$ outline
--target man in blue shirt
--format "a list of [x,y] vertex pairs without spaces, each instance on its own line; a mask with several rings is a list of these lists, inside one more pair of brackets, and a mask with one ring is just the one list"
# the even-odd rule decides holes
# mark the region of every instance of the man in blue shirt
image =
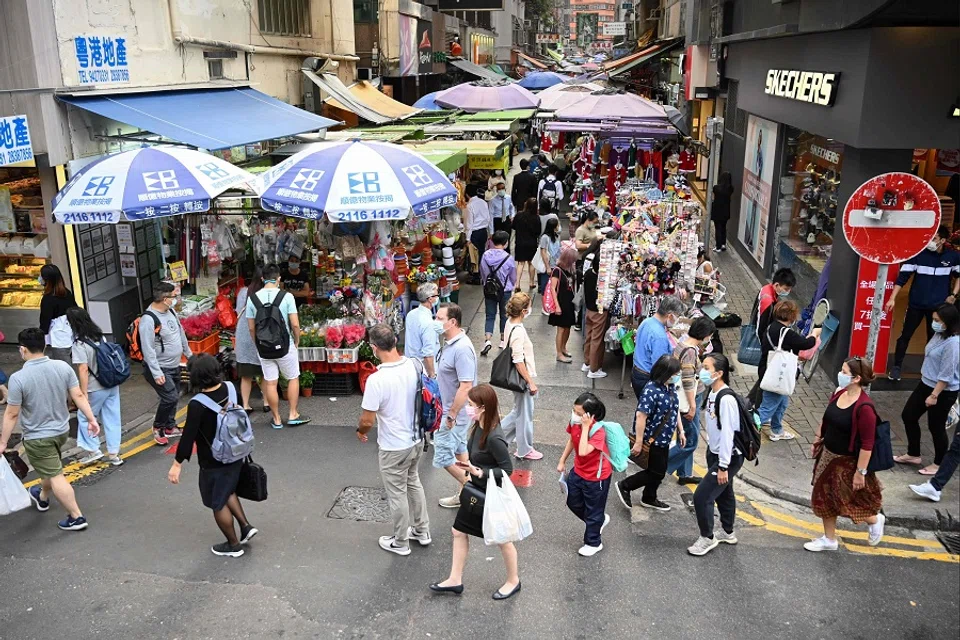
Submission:
[[675,296],[665,296],[660,302],[657,312],[651,317],[644,320],[639,327],[636,334],[631,383],[639,402],[643,388],[650,379],[650,372],[658,359],[663,355],[672,353],[673,346],[667,334],[667,330],[673,327],[684,312],[684,306],[680,299]]
[[439,303],[439,292],[436,283],[427,282],[419,285],[417,289],[417,297],[420,304],[409,312],[405,318],[404,355],[411,358],[417,358],[423,363],[425,372],[431,377],[436,377],[435,358],[439,350],[439,337],[440,331],[439,324],[434,319],[433,307]]
[[512,201],[507,194],[505,181],[500,181],[495,183],[495,187],[496,191],[494,196],[488,203],[490,213],[493,219],[494,231],[506,231],[509,237],[512,227],[512,221],[516,212]]

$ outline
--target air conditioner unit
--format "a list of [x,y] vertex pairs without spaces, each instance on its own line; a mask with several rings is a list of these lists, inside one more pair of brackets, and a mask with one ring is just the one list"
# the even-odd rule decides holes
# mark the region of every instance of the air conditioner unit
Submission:
[[357,67],[357,80],[359,81],[364,80],[369,81],[373,79],[375,75],[374,69],[370,68],[363,68]]
[[650,10],[648,18],[650,20],[658,20],[662,19],[663,15],[661,8],[657,7]]

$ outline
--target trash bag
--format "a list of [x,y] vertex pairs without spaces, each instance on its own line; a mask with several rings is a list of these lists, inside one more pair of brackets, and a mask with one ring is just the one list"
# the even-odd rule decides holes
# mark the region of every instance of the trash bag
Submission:
[[8,463],[6,457],[0,455],[0,516],[7,515],[26,508],[30,506],[30,498],[26,490],[20,480],[15,474]]
[[529,515],[508,475],[502,473],[501,486],[498,486],[492,474],[488,477],[482,527],[485,545],[497,545],[520,541],[532,534],[533,530]]

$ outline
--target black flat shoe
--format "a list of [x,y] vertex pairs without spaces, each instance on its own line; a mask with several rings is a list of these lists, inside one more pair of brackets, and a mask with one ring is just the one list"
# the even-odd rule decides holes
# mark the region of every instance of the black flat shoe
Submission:
[[429,585],[430,590],[437,593],[452,593],[458,595],[462,594],[463,590],[463,585],[449,586],[441,586],[438,582],[433,584]]
[[683,485],[696,485],[701,482],[702,478],[697,476],[688,476],[684,477],[678,477],[678,484]]
[[495,600],[505,600],[510,598],[521,590],[521,584],[522,583],[518,582],[517,586],[510,592],[506,594],[501,593],[498,588],[498,590],[494,592],[492,598]]

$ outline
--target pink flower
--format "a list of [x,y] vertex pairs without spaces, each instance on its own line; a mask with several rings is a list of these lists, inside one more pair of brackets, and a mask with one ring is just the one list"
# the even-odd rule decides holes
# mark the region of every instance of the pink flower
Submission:
[[327,328],[326,337],[326,344],[328,348],[340,348],[344,339],[344,332],[339,326],[331,326]]

